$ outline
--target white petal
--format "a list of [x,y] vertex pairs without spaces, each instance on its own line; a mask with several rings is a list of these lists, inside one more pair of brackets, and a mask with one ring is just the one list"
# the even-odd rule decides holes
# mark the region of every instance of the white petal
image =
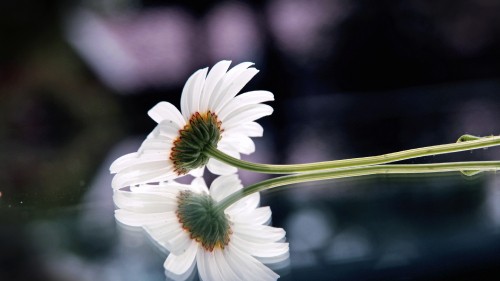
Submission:
[[155,224],[148,224],[143,226],[143,228],[146,232],[156,243],[170,251],[170,246],[167,242],[175,238],[184,231],[182,227],[178,221],[174,213],[173,218],[167,218],[163,221]]
[[253,90],[255,91],[251,91],[243,93],[239,95],[235,98],[236,101],[241,102],[247,104],[252,104],[265,102],[270,101],[274,101],[274,95],[272,92],[263,90]]
[[259,90],[261,91],[252,91],[240,94],[230,101],[221,109],[217,112],[218,117],[223,120],[232,112],[244,106],[252,104],[256,104],[268,101],[274,101],[274,96],[270,91],[265,91]]
[[210,187],[210,194],[212,198],[216,201],[220,201],[237,190],[241,190],[243,187],[239,178],[235,173],[230,175],[225,175],[217,177],[212,183]]
[[131,211],[139,213],[155,213],[162,212],[175,211],[177,206],[176,197],[172,198],[158,194],[145,193],[135,192],[131,192],[116,190],[113,196],[113,200],[116,206],[121,209],[125,209]]
[[153,194],[157,194],[161,196],[167,197],[173,200],[177,201],[177,197],[179,192],[190,188],[190,185],[178,183],[174,181],[167,182],[161,182],[158,184],[143,184],[136,186],[130,187],[131,192],[144,193]]
[[[225,250],[220,252],[222,255],[224,260],[227,264],[230,269],[241,279],[239,280],[251,280],[256,277],[254,276],[255,272],[253,272],[245,265],[247,264],[238,264],[232,256],[236,254],[229,251],[226,246]],[[259,279],[254,279],[257,280]]]
[[271,115],[274,109],[270,106],[265,104],[254,104],[250,105],[244,106],[235,111],[228,115],[226,119],[222,121],[222,129],[229,129],[235,126],[258,119],[264,116]]
[[176,255],[182,254],[182,253],[186,251],[193,240],[190,238],[188,233],[184,231],[181,231],[180,233],[171,239],[170,239],[164,242],[168,250],[172,253]]
[[238,125],[224,131],[227,134],[238,134],[245,135],[251,137],[262,137],[264,129],[261,125],[255,122],[249,122],[242,124],[238,124]]
[[257,242],[248,241],[241,237],[237,233],[233,233],[231,237],[231,241],[235,247],[255,257],[260,257],[264,258],[281,256],[286,253],[288,253],[288,243],[276,242],[267,243]]
[[208,194],[209,192],[208,188],[205,181],[203,177],[198,177],[200,178],[194,178],[192,182],[191,181],[190,190],[191,190],[198,193],[203,193]]
[[220,140],[219,145],[224,145],[232,147],[232,148],[240,153],[249,154],[255,152],[255,144],[249,137],[244,135],[229,134],[227,135],[223,135],[222,139]]
[[270,207],[266,206],[267,207],[263,207],[257,208],[247,212],[242,212],[235,214],[231,215],[231,220],[235,222],[243,222],[246,224],[262,225],[269,224],[271,220],[272,213]]
[[221,92],[221,94],[215,103],[210,105],[213,105],[214,112],[218,113],[227,103],[231,101],[246,84],[260,71],[254,68],[249,68],[244,70],[241,74],[239,74],[225,90]]
[[188,173],[194,177],[202,177],[204,173],[204,169],[206,168],[202,167],[199,167],[201,168],[197,168],[190,171],[190,172]]
[[119,173],[114,176],[112,180],[112,189],[119,189],[124,187],[131,186],[148,183],[153,183],[165,181],[173,179],[178,177],[177,173],[167,168],[164,169],[156,170],[147,173],[143,173],[135,175],[131,175],[123,173]]
[[200,245],[199,244],[196,259],[198,269],[198,273],[202,281],[207,281],[216,280],[214,279],[210,279],[210,273],[208,270],[208,265],[204,255],[205,249]]
[[174,122],[170,120],[164,120],[159,123],[147,137],[146,140],[154,139],[171,143],[179,137],[179,131],[185,126],[185,122],[183,126],[179,128],[179,126]]
[[255,225],[247,224],[243,222],[234,222],[232,227],[232,231],[241,237],[248,241],[255,242],[268,243],[280,241],[284,240],[286,233],[283,229],[265,225]]
[[[119,188],[127,186],[150,182],[154,182],[172,179],[179,176],[175,173],[172,161],[169,159],[170,157],[172,142],[172,138],[166,137],[167,133],[163,132],[165,128],[172,128],[177,125],[168,124],[166,125],[162,124],[169,121],[162,121],[162,123],[156,127],[152,134],[146,138],[137,152],[125,155],[115,160],[110,167],[111,172],[116,174],[113,179],[112,184],[113,188]],[[174,134],[177,134],[177,129],[175,129]]]
[[158,169],[161,169],[169,167],[173,167],[173,163],[168,159],[168,155],[167,151],[159,150],[146,150],[138,155],[138,157],[134,159],[130,159],[126,162],[124,161],[120,167],[119,172],[133,174],[138,174]]
[[168,212],[158,213],[147,213],[147,214],[128,211],[128,210],[119,209],[115,211],[115,218],[120,222],[126,225],[133,226],[138,226],[136,227],[142,226],[146,224],[151,224],[160,223],[165,220],[165,215],[166,217]]
[[236,65],[229,70],[225,75],[223,79],[223,82],[220,89],[218,90],[223,90],[227,88],[232,85],[235,79],[236,79],[244,72],[249,68],[255,64],[251,62],[243,62]]
[[217,150],[218,149],[223,152],[235,158],[241,159],[240,158],[240,156],[238,152],[230,146],[226,145],[225,142],[219,142],[217,146]]
[[140,153],[133,153],[125,155],[115,160],[111,166],[112,173],[116,173],[128,171],[136,172],[140,172],[136,170],[141,170],[148,171],[148,169],[159,169],[168,167],[172,165],[169,156],[168,151],[164,150],[147,150]]
[[210,99],[211,95],[213,95],[214,90],[216,86],[222,79],[226,73],[232,61],[225,61],[223,60],[214,65],[208,74],[205,83],[203,90],[202,96],[200,102],[200,111],[205,112],[209,110],[208,106]]
[[163,157],[162,153],[157,153],[153,152],[153,153],[144,154],[140,154],[136,160],[130,162],[128,167],[120,170],[120,174],[127,174],[133,176],[141,174],[150,172],[156,170],[174,166],[168,161],[158,159],[154,159],[159,155]]
[[226,213],[232,216],[236,214],[247,212],[257,208],[260,202],[260,193],[257,192],[247,196],[241,199],[226,209]]
[[271,280],[277,280],[279,276],[252,256],[242,251],[235,247],[230,243],[225,249],[223,253],[228,263],[233,270],[234,271],[245,280],[260,280],[264,281]]
[[277,242],[269,243],[253,242],[244,240],[236,234],[231,235],[231,242],[233,246],[255,257],[264,258],[274,258],[287,257],[289,250],[288,243]]
[[171,121],[176,124],[178,129],[183,128],[186,122],[182,115],[176,107],[170,103],[166,102],[161,102],[157,104],[152,108],[148,112],[148,114],[155,122],[160,123],[163,121]]
[[[207,167],[209,170],[211,172],[218,175],[224,175],[233,174],[237,172],[237,168],[227,164],[223,163],[220,161],[213,158],[210,158],[207,164]],[[224,146],[224,142],[219,142],[217,149],[235,158],[240,159],[240,155],[236,150],[229,146],[225,145]]]
[[237,168],[234,167],[219,161],[213,158],[211,158],[206,165],[209,171],[214,174],[219,175],[227,175],[232,174],[237,172]]
[[[130,166],[137,166],[140,164],[144,168],[148,163],[155,167],[162,168],[167,167],[165,166],[170,166],[169,153],[167,150],[161,150],[147,149],[139,153],[137,158],[133,160],[131,158],[128,164],[130,168]],[[145,144],[149,147],[153,147],[154,144]],[[122,169],[122,171],[126,169]],[[125,167],[125,165],[122,166]]]
[[164,263],[164,269],[178,276],[181,276],[189,272],[189,270],[193,268],[198,248],[197,242],[193,240],[184,253],[178,255],[170,254]]
[[207,164],[207,167],[210,172],[217,175],[226,175],[230,174],[235,173],[237,172],[237,168],[232,167],[217,160],[212,158]]
[[170,148],[172,147],[173,143],[172,141],[158,138],[147,138],[141,145],[141,146],[138,151],[139,155],[149,150],[160,151],[162,151],[165,155],[169,155],[170,153]]
[[221,81],[219,81],[213,91],[213,93],[210,97],[208,108],[213,112],[216,112],[215,109],[217,105],[223,100],[230,87],[236,79],[240,75],[247,70],[247,68],[254,64],[250,62],[244,62],[237,65],[232,68],[226,73]]
[[202,255],[204,260],[205,260],[205,264],[206,274],[208,278],[207,280],[215,280],[228,281],[232,281],[230,280],[224,279],[221,273],[217,264],[216,263],[214,251],[211,252],[207,251],[203,251]]
[[222,275],[224,280],[228,280],[243,281],[243,277],[239,276],[239,272],[235,272],[233,268],[231,268],[231,267],[228,262],[227,262],[223,252],[225,250],[216,250],[215,252],[214,250],[215,261]]
[[208,70],[208,68],[203,68],[199,73],[196,79],[193,90],[191,94],[192,96],[190,100],[189,108],[190,112],[189,116],[190,116],[196,112],[198,113],[201,100],[202,93],[207,74]]
[[135,153],[130,153],[122,156],[117,159],[111,164],[110,168],[110,172],[112,173],[116,173],[121,170],[125,168],[130,166],[130,164],[128,164],[132,161],[133,162],[138,157],[138,153],[134,152]]
[[189,119],[191,115],[190,108],[194,90],[195,88],[195,84],[199,76],[199,74],[204,70],[200,69],[191,75],[184,86],[181,96],[181,100],[180,102],[181,108],[181,112],[187,122]]
[[157,126],[158,130],[158,136],[160,136],[164,137],[169,140],[176,140],[179,135],[179,130],[182,129],[185,124],[182,127],[178,128],[178,126],[172,122],[168,121],[169,120],[164,120]]
[[[117,189],[129,186],[145,183],[157,182],[170,180],[178,177],[177,173],[174,171],[172,166],[165,164],[161,162],[145,163],[129,167],[125,170],[121,172],[116,174],[113,178],[112,183],[112,188]],[[158,169],[158,165],[163,165],[164,167]]]

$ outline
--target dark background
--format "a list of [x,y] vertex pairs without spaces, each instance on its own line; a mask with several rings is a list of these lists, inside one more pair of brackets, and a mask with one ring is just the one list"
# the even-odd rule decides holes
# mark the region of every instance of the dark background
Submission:
[[[0,8],[0,280],[164,280],[162,264],[165,256],[148,243],[143,234],[122,230],[115,225],[108,167],[117,156],[136,150],[144,137],[155,125],[145,112],[162,99],[178,106],[182,87],[190,73],[223,59],[255,62],[260,72],[245,89],[266,89],[275,93],[274,114],[259,121],[266,128],[264,137],[256,140],[257,152],[246,159],[275,163],[296,163],[374,155],[423,146],[453,142],[463,134],[488,135],[500,133],[500,2],[492,0],[464,1],[271,0],[267,1],[18,1],[2,1]],[[438,176],[383,176],[309,184],[262,194],[263,205],[271,205],[274,225],[286,229],[291,251],[290,266],[280,272],[285,280],[493,280],[500,278],[500,179],[495,173],[468,178],[457,173]],[[492,149],[412,160],[407,163],[471,160],[500,160],[500,150]],[[265,176],[242,172],[243,183],[252,184]]]

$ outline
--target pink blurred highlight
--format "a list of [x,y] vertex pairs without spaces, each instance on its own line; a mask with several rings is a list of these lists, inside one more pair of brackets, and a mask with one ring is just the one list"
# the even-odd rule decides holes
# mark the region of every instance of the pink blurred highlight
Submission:
[[191,55],[193,46],[193,37],[195,30],[195,25],[189,14],[174,8],[163,8],[161,9],[145,10],[135,13],[127,14],[114,18],[104,18],[88,10],[79,10],[73,14],[67,25],[66,35],[69,41],[97,74],[103,82],[112,88],[121,92],[131,92],[147,87],[161,87],[181,83],[191,70],[193,62]]
[[249,6],[242,3],[229,2],[225,2],[214,8],[207,16],[205,24],[209,55],[214,62],[223,59],[231,59],[236,61],[253,60],[261,53],[262,45],[262,36],[258,24],[256,16]]

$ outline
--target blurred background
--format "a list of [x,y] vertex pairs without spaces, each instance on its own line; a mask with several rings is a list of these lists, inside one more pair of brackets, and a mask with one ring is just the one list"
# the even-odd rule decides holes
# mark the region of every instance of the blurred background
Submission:
[[[109,0],[53,1],[1,1],[0,7],[0,280],[165,280],[162,265],[166,255],[154,247],[142,233],[117,228],[114,219],[108,165],[120,155],[137,150],[143,138],[155,127],[145,112],[162,99],[178,106],[183,85],[190,73],[223,59],[255,62],[260,72],[245,89],[265,89],[275,93],[274,114],[259,121],[266,128],[264,137],[256,140],[257,151],[246,160],[275,163],[297,163],[374,155],[423,146],[454,142],[463,134],[487,135],[500,134],[500,2],[493,0],[385,1],[349,0],[165,1]],[[280,270],[281,280],[494,280],[500,279],[500,178],[496,173],[467,177],[457,174],[435,176],[381,176],[307,184],[262,195],[262,204],[272,206],[274,226],[285,228],[291,249],[290,266]],[[500,160],[500,148],[412,160],[407,163],[470,160]],[[246,186],[266,177],[244,172],[240,174]]]

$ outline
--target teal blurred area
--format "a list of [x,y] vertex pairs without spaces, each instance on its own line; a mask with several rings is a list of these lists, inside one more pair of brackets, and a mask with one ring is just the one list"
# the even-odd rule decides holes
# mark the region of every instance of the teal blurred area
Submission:
[[[185,79],[198,68],[212,65],[219,60],[253,61],[261,72],[244,90],[266,89],[275,93],[274,114],[260,122],[265,128],[264,137],[256,140],[257,152],[245,159],[258,162],[298,163],[374,155],[423,146],[454,142],[464,133],[485,136],[500,133],[500,5],[497,1],[346,1],[342,0],[176,1],[5,1],[0,4],[0,204],[0,280],[165,280],[162,264],[167,254],[156,248],[142,232],[118,227],[113,216],[110,163],[119,156],[136,150],[143,139],[155,126],[145,112],[160,100],[178,104]],[[272,206],[274,226],[285,228],[291,249],[290,266],[279,270],[283,280],[491,280],[500,279],[500,177],[493,173],[469,177],[457,174],[425,176],[379,176],[305,184],[262,194],[262,204]],[[411,160],[406,163],[475,160],[500,160],[500,148],[489,149]],[[243,171],[239,174],[246,186],[267,177]]]

